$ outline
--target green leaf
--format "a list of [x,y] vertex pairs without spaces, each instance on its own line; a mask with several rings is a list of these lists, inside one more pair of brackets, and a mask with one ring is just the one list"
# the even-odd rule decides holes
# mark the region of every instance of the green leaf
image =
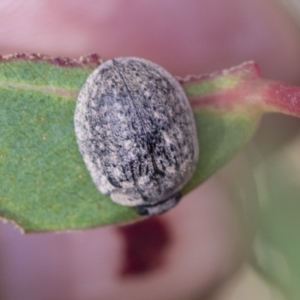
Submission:
[[[77,94],[88,75],[98,62],[93,56],[77,61],[67,59],[20,55],[7,58],[0,57],[0,215],[22,227],[25,232],[86,228],[135,220],[139,218],[134,208],[117,205],[106,196],[99,193],[92,182],[79,153],[74,134],[73,117]],[[235,92],[237,88],[257,75],[243,67],[227,73],[220,73],[203,79],[191,80],[182,83],[194,108],[200,146],[200,159],[195,173],[192,179],[183,190],[184,195],[197,186],[233,157],[236,152],[249,140],[259,121],[261,114],[259,110],[250,110],[230,107],[232,102],[243,101],[244,95]],[[218,93],[218,97],[207,103],[206,99]],[[228,93],[232,95],[229,102],[227,98]],[[185,205],[183,200],[179,205]]]
[[255,131],[259,120],[248,114],[237,114],[228,112],[212,111],[204,110],[195,113],[195,118],[198,135],[198,139],[200,147],[200,158],[195,172],[192,178],[183,190],[183,194],[185,194],[192,190],[209,177],[216,171],[223,166],[234,157],[234,156],[248,141],[252,136]]
[[91,70],[95,68],[95,64],[83,64],[76,66],[61,66],[52,62],[37,59],[32,61],[20,59],[14,59],[7,61],[2,61],[0,68],[0,195],[0,212],[1,216],[16,223],[26,231],[35,231],[83,228],[132,220],[138,216],[133,209],[115,204],[106,196],[100,194],[94,186],[80,156],[75,139],[73,125],[73,116],[77,93]]

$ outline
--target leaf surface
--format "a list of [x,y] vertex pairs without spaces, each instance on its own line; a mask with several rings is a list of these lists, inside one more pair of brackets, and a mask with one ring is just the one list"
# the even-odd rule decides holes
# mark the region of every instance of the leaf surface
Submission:
[[[99,57],[93,55],[76,60],[33,55],[16,55],[8,57],[0,57],[0,216],[17,224],[27,232],[74,229],[79,229],[131,221],[139,218],[134,208],[121,206],[112,202],[108,196],[100,194],[93,184],[79,153],[74,134],[73,117],[77,94],[89,74],[99,63]],[[257,94],[265,93],[265,88],[256,88],[263,86],[255,64],[251,63],[230,70],[203,77],[180,80],[194,110],[200,147],[200,159],[193,177],[183,190],[185,195],[205,180],[232,158],[237,151],[250,139],[257,126],[265,104],[261,105],[252,105],[249,96],[249,90],[254,91],[250,93],[257,101]]]

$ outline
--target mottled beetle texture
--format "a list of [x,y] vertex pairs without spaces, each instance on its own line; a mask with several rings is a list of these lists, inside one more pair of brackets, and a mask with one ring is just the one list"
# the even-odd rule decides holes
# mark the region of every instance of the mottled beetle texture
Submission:
[[75,112],[75,131],[79,148],[93,181],[100,192],[104,194],[109,194],[112,200],[122,205],[135,206],[141,215],[155,215],[166,211],[177,204],[181,197],[180,191],[193,174],[198,158],[198,145],[193,113],[183,89],[175,78],[161,67],[149,61],[143,59],[130,57],[123,57],[107,61],[99,66],[88,78],[79,94]]

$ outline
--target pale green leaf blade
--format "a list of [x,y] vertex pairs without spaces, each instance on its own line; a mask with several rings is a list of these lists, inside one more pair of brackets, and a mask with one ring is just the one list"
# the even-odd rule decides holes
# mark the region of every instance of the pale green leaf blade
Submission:
[[[34,56],[22,56],[17,59],[0,59],[0,214],[3,218],[13,221],[27,231],[60,230],[86,228],[135,220],[139,217],[134,208],[117,205],[106,196],[100,194],[93,184],[79,153],[74,134],[73,117],[77,94],[92,69],[96,67],[98,62],[90,58],[82,62],[44,57],[41,58]],[[250,139],[261,116],[257,113],[218,108],[214,100],[211,105],[193,105],[193,100],[228,89],[233,89],[246,78],[238,76],[225,74],[211,77],[209,83],[201,81],[192,84],[197,87],[190,96],[188,86],[183,85],[192,104],[194,110],[200,146],[200,159],[195,173],[192,179],[183,190],[184,194],[196,187],[233,157],[236,152]],[[183,199],[179,205],[185,205]],[[238,93],[239,101],[243,100]]]
[[133,209],[115,204],[108,197],[99,193],[92,183],[78,150],[73,129],[73,116],[77,93],[88,75],[95,66],[63,67],[44,61],[13,60],[6,63],[2,61],[0,69],[0,80],[1,84],[0,93],[0,196],[0,213],[2,217],[14,221],[27,231],[53,230],[90,227],[131,220],[137,216]]

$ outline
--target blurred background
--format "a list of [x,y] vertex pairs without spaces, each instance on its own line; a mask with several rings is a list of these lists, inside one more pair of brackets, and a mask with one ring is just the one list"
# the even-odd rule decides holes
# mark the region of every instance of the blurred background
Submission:
[[[260,299],[265,300],[300,299],[300,187],[299,183],[300,173],[300,162],[299,157],[300,149],[299,120],[278,115],[264,116],[260,129],[245,151],[247,158],[253,163],[252,168],[258,194],[259,218],[257,232],[254,242],[252,255],[249,260],[236,276],[220,293],[214,300]],[[285,7],[300,27],[300,0],[280,0],[281,4]]]

